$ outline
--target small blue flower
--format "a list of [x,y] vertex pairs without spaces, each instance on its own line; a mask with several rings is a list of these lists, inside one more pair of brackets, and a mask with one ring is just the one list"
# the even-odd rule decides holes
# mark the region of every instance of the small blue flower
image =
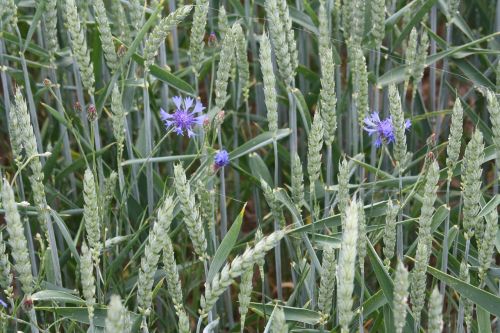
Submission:
[[190,137],[194,136],[193,127],[197,125],[202,125],[205,118],[205,116],[199,114],[205,109],[199,100],[195,102],[193,98],[187,97],[183,99],[179,96],[172,97],[172,99],[176,107],[175,113],[170,114],[161,109],[160,112],[160,117],[165,124],[167,128],[173,128],[178,135],[183,135],[187,133],[189,138]]
[[[364,128],[370,136],[376,134],[375,146],[378,148],[384,143],[388,144],[395,141],[393,126],[391,117],[381,120],[377,112],[373,112],[370,116],[365,118],[364,122],[365,126]],[[411,122],[408,118],[405,122],[405,129],[407,130],[411,127]]]
[[229,155],[227,151],[225,150],[221,150],[217,152],[214,158],[214,165],[216,169],[224,167],[229,164]]

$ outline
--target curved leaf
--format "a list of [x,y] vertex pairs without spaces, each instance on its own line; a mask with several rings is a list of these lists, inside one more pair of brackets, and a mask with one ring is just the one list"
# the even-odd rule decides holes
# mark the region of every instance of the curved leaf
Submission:
[[[269,132],[265,132],[246,142],[232,151],[229,155],[231,160],[233,160],[248,154],[257,150],[273,142],[274,138],[273,133]],[[279,129],[276,134],[276,141],[286,137],[291,133],[291,129]]]
[[208,282],[212,281],[214,277],[219,271],[226,261],[228,256],[236,242],[240,231],[246,206],[246,202],[245,204],[234,222],[219,246],[210,265],[210,268],[206,278],[207,283]]

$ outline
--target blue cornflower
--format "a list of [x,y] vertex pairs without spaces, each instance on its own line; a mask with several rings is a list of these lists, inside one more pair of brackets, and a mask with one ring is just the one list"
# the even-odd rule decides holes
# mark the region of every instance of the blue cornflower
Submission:
[[8,304],[3,300],[0,298],[0,305],[4,308],[8,308]]
[[[364,128],[370,136],[376,134],[375,146],[378,148],[384,143],[388,144],[395,141],[393,126],[391,117],[381,120],[377,112],[373,112],[370,116],[365,118],[364,122],[365,126]],[[410,120],[408,118],[405,122],[405,128],[406,130],[410,128],[411,124]]]
[[221,168],[229,164],[229,155],[227,151],[225,150],[221,150],[217,152],[214,158],[214,166],[216,169]]
[[176,107],[175,113],[170,114],[161,109],[160,112],[160,117],[165,124],[167,128],[173,128],[178,135],[184,135],[185,131],[190,138],[195,135],[192,128],[196,125],[202,125],[205,118],[203,115],[199,115],[204,109],[202,103],[198,100],[195,102],[193,98],[187,97],[183,99],[179,96],[172,97],[172,99]]

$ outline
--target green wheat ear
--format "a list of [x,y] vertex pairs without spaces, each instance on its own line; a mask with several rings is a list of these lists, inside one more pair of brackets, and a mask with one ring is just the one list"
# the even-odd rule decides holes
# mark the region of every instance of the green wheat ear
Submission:
[[343,225],[341,248],[338,261],[337,272],[337,305],[339,313],[339,324],[344,332],[348,332],[348,328],[353,316],[353,298],[354,282],[356,253],[358,238],[358,225],[359,221],[358,214],[358,204],[354,199],[346,209]]
[[111,33],[109,21],[106,13],[106,9],[102,0],[94,0],[93,5],[96,20],[100,34],[101,42],[107,64],[111,71],[116,71],[119,66],[118,59],[113,41],[113,37]]
[[234,36],[233,27],[225,33],[224,38],[222,42],[222,49],[221,49],[219,65],[217,71],[215,85],[215,104],[219,110],[223,110],[226,103],[228,97],[227,90],[230,75],[231,67],[234,57],[234,40],[235,40]]
[[393,311],[395,330],[396,333],[401,333],[406,323],[407,305],[408,292],[409,284],[409,274],[406,268],[402,262],[398,262],[396,269],[394,280],[393,308]]
[[248,311],[251,299],[251,295],[253,287],[252,283],[254,270],[254,266],[251,266],[245,271],[241,277],[240,286],[240,291],[238,295],[239,307],[240,318],[241,332],[243,332],[246,318]]
[[188,5],[180,8],[175,11],[164,18],[155,26],[153,30],[149,35],[145,43],[143,54],[145,61],[144,65],[147,71],[151,65],[153,65],[155,56],[156,56],[161,45],[164,41],[170,31],[181,22],[183,21],[186,16],[191,12],[192,6]]
[[431,294],[429,302],[429,313],[428,333],[438,333],[442,332],[443,326],[443,320],[442,316],[443,306],[443,299],[441,295],[437,286],[436,285]]
[[13,302],[13,295],[14,297],[13,290],[13,275],[11,269],[11,264],[8,256],[7,249],[7,243],[4,239],[2,233],[0,233],[0,286],[5,287],[4,291],[9,301],[9,302]]
[[156,271],[162,250],[168,240],[166,235],[168,231],[173,218],[173,213],[174,205],[172,197],[167,196],[157,213],[156,221],[150,231],[148,237],[141,262],[138,279],[138,284],[137,295],[139,308],[144,320],[144,318],[150,315],[153,293],[154,275]]
[[241,92],[243,98],[243,102],[247,102],[249,98],[250,79],[250,75],[249,64],[247,54],[247,39],[240,24],[236,24],[233,28],[234,33],[235,45],[235,59],[238,72],[238,85]]
[[264,91],[265,103],[267,110],[268,127],[270,132],[276,133],[278,129],[278,111],[277,113],[278,106],[276,92],[276,82],[273,69],[271,50],[271,46],[267,34],[264,33],[261,37],[260,44],[260,62],[263,80],[264,88],[263,86]]
[[47,43],[47,47],[52,63],[55,59],[55,53],[58,49],[57,30],[57,0],[47,0],[45,5],[45,9],[43,13],[43,16],[45,24],[45,35]]
[[450,132],[448,141],[447,152],[447,158],[446,163],[448,170],[448,179],[450,182],[453,175],[453,172],[458,162],[461,146],[463,127],[463,109],[461,103],[460,98],[457,98],[454,105],[451,119]]
[[101,231],[101,221],[98,203],[99,201],[97,193],[95,179],[93,173],[90,169],[86,169],[84,177],[84,221],[87,237],[87,241],[92,253],[93,259],[97,264],[100,260],[100,252],[102,247],[100,229]]
[[323,258],[321,275],[319,291],[318,296],[318,308],[322,314],[322,321],[326,322],[331,315],[332,307],[333,302],[332,301],[335,287],[336,267],[335,252],[334,247],[328,246],[323,249]]
[[194,250],[201,260],[208,257],[207,250],[207,243],[204,226],[202,221],[200,218],[200,212],[199,205],[196,201],[195,195],[191,190],[191,184],[187,181],[185,171],[181,164],[174,165],[174,183],[176,192],[180,203],[181,209],[184,215],[184,220],[191,240],[193,244]]
[[123,305],[120,296],[116,295],[112,295],[110,298],[105,325],[105,333],[116,333],[114,332],[130,333],[131,328],[130,317],[127,310]]
[[396,243],[396,228],[397,216],[399,207],[394,205],[391,199],[389,199],[387,205],[385,223],[383,238],[383,245],[384,243],[383,252],[385,257],[384,264],[389,268],[391,259],[394,257],[394,251]]
[[405,131],[405,121],[399,93],[397,88],[393,83],[389,87],[389,108],[392,121],[395,139],[393,151],[394,151],[394,157],[397,163],[400,170],[404,171],[409,158],[407,150],[406,136]]
[[480,209],[480,195],[478,195],[481,191],[482,182],[481,178],[482,174],[482,165],[484,157],[484,149],[483,136],[480,130],[476,129],[465,150],[462,167],[462,183],[463,205],[463,225],[465,236],[469,239],[473,236],[478,226],[478,219],[477,215]]
[[209,1],[205,0],[196,0],[196,4],[193,17],[193,24],[191,30],[190,42],[189,47],[189,54],[195,75],[199,75],[203,61],[204,57],[204,49],[205,43],[204,43],[206,23],[207,23],[207,17],[209,9]]
[[2,187],[2,201],[5,212],[5,217],[7,224],[7,231],[9,235],[9,243],[11,250],[12,257],[14,260],[13,266],[18,275],[17,277],[21,284],[21,288],[27,298],[30,298],[34,290],[34,283],[29,256],[27,248],[27,241],[25,236],[23,224],[20,217],[15,200],[14,193],[8,181],[4,179]]
[[90,96],[94,96],[94,85],[95,81],[93,64],[91,61],[84,30],[81,25],[81,22],[78,13],[77,7],[74,0],[68,0],[66,3],[66,22],[70,35],[71,47],[80,72],[83,85],[87,90]]
[[386,16],[385,11],[386,9],[385,4],[385,0],[375,0],[371,2],[371,15],[372,23],[371,34],[373,37],[373,44],[375,49],[379,50],[382,44],[385,34],[385,18]]
[[432,216],[434,212],[434,205],[437,195],[439,172],[439,167],[437,161],[433,161],[427,173],[426,182],[424,187],[423,202],[419,222],[418,240],[417,245],[417,250],[415,258],[416,262],[412,272],[411,285],[411,298],[413,306],[412,311],[415,318],[415,325],[419,325],[421,313],[425,302],[425,295],[426,275],[427,267],[432,249],[432,239],[431,228]]
[[302,163],[298,154],[296,152],[292,157],[292,173],[291,186],[291,190],[292,200],[300,213],[305,204],[304,185],[304,180]]
[[308,142],[308,152],[307,157],[308,159],[307,168],[310,184],[310,193],[313,193],[314,191],[315,182],[319,180],[320,176],[321,166],[321,161],[322,155],[321,153],[323,145],[323,136],[324,138],[323,130],[324,130],[322,118],[320,112],[316,112],[314,116],[313,121],[309,135]]
[[94,266],[92,258],[93,255],[91,249],[88,248],[85,242],[82,245],[81,250],[82,252],[80,258],[80,270],[82,285],[82,292],[87,306],[89,322],[91,327],[95,326],[94,325],[94,309],[96,304],[95,295],[96,292],[95,279],[93,272],[93,268]]
[[285,0],[266,0],[265,5],[266,13],[269,24],[269,31],[277,61],[280,75],[287,85],[293,82],[296,61],[294,58],[296,50],[290,50],[290,47],[296,46],[292,40],[293,31],[290,34],[289,26],[291,23],[287,17],[288,10],[286,6]]
[[252,248],[248,248],[241,256],[237,256],[232,262],[225,265],[220,272],[215,275],[211,282],[205,282],[205,292],[201,299],[201,308],[200,312],[203,317],[207,316],[209,312],[215,304],[224,291],[233,283],[234,279],[238,278],[251,267],[262,260],[268,251],[278,245],[278,244],[285,235],[284,230],[277,230],[268,236],[263,238]]
[[335,66],[333,58],[333,51],[330,45],[330,37],[325,6],[323,2],[321,2],[319,16],[320,23],[319,30],[319,55],[321,67],[321,79],[320,102],[320,107],[324,130],[324,140],[326,145],[332,145],[335,138],[335,134],[337,126],[336,107],[337,99],[335,91]]
[[274,333],[287,333],[288,331],[288,326],[286,323],[285,314],[282,308],[277,306],[273,312],[272,320],[271,318],[269,319],[273,321],[271,323],[271,332]]

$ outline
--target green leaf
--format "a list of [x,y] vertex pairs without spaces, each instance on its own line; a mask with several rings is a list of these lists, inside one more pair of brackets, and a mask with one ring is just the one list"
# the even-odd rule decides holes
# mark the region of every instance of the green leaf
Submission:
[[[389,306],[393,311],[393,296],[394,284],[382,262],[380,258],[373,247],[373,246],[369,240],[367,242],[367,253],[371,262],[373,270],[383,292],[387,300]],[[414,326],[414,319],[412,314],[409,311],[406,318],[406,323],[405,330],[411,332]]]
[[[265,132],[246,142],[232,151],[229,155],[231,160],[233,160],[248,154],[257,150],[273,142],[274,138],[273,133],[269,132]],[[286,137],[291,133],[291,129],[279,129],[276,134],[276,141]]]
[[[43,58],[48,58],[48,52],[43,48],[36,44],[32,42],[28,42],[28,47],[27,49],[34,55],[36,55]],[[14,43],[14,44],[19,45],[19,40],[18,36],[11,33],[5,31],[1,31],[0,34],[0,38],[2,38],[7,41]],[[29,61],[27,60],[27,61],[29,65]]]
[[[53,312],[67,319],[75,321],[89,325],[88,311],[86,307],[36,307],[35,306],[36,310],[47,311]],[[97,308],[94,311],[94,325],[101,328],[105,327],[105,322],[107,315],[107,309]],[[132,322],[136,321],[136,320],[141,317],[137,314],[129,311],[130,318]]]
[[[452,55],[457,52],[462,51],[470,47],[475,45],[489,40],[499,35],[500,35],[500,32],[496,32],[465,44],[455,47],[450,48],[446,50],[435,54],[426,58],[425,66],[429,66],[440,60],[444,58]],[[403,65],[390,70],[378,78],[377,85],[380,87],[384,87],[390,84],[403,82],[405,78],[406,65]]]
[[[294,220],[294,224],[300,229],[303,224],[302,219],[300,214],[296,207],[293,203],[288,194],[284,189],[281,188],[276,191],[276,197],[280,202],[284,204],[286,208],[290,211]],[[317,270],[321,273],[321,265],[316,255],[316,253],[309,239],[305,233],[301,233],[301,238],[305,245],[312,262]]]
[[[462,296],[467,298],[476,304],[482,307],[487,311],[496,316],[500,316],[500,307],[498,306],[500,303],[500,297],[497,296],[462,281],[454,277],[444,273],[437,269],[431,266],[427,267],[428,272],[436,278],[446,283],[446,285],[452,288],[456,291]],[[415,261],[412,257],[407,257],[413,261]]]
[[55,302],[68,303],[80,305],[84,305],[86,301],[79,297],[63,291],[53,290],[43,290],[39,291],[32,295],[32,299],[35,301],[46,301]]
[[479,70],[469,61],[464,59],[453,59],[452,57],[452,61],[456,64],[458,69],[463,72],[468,79],[473,82],[476,86],[485,87],[489,89],[496,90],[496,85],[494,84]]
[[219,246],[210,265],[210,268],[206,278],[207,283],[208,282],[212,281],[214,277],[219,271],[226,261],[228,256],[236,242],[240,231],[246,206],[246,202],[245,204],[229,230]]
[[412,15],[412,19],[410,21],[404,28],[392,47],[395,50],[410,33],[413,27],[417,25],[421,20],[423,16],[427,14],[431,8],[437,1],[438,0],[427,0],[420,8],[417,12]]
[[[169,71],[160,67],[154,63],[153,65],[149,67],[149,73],[160,80],[166,83],[170,86],[180,91],[188,94],[194,96],[195,92],[194,88],[188,83],[177,76],[173,74]],[[132,57],[135,62],[141,65],[144,65],[144,58],[136,53]]]
[[193,160],[199,157],[199,155],[195,155],[194,154],[190,155],[176,155],[157,157],[146,158],[134,159],[127,160],[121,163],[121,166],[124,166],[136,164],[154,163],[167,162],[177,161],[188,160]]
[[70,250],[78,265],[80,263],[80,259],[78,251],[76,250],[75,243],[70,234],[68,230],[64,221],[62,220],[57,212],[51,209],[50,208],[50,213],[57,225],[59,230],[60,231]]
[[[387,201],[377,202],[378,203],[371,204],[364,206],[365,214],[366,217],[373,217],[384,216],[386,212]],[[314,230],[321,230],[325,227],[333,228],[341,225],[341,218],[340,213],[314,222]],[[312,223],[301,227],[296,228],[290,231],[291,234],[296,233],[308,232],[312,232],[313,227]]]
[[[285,306],[281,307],[284,310],[286,321],[293,321],[313,325],[317,324],[319,322],[320,316],[318,312],[307,309]],[[268,314],[274,310],[275,306],[274,304],[267,304],[263,305],[260,303],[251,302],[250,307],[252,310],[262,316],[264,312]]]
[[[83,156],[79,158],[74,160],[72,164],[63,169],[56,177],[56,181],[60,181],[65,179],[69,174],[83,168],[87,166],[87,161],[91,161],[93,159],[94,155],[93,153],[88,153],[85,157]],[[97,158],[104,154],[112,145],[108,145],[97,151],[95,153],[95,158]]]
[[484,309],[480,306],[477,306],[476,309],[478,328],[478,332],[485,333],[492,333],[491,327],[491,323],[490,314]]
[[265,163],[258,153],[250,153],[249,156],[249,165],[252,175],[257,179],[263,178],[269,186],[274,187],[274,183],[271,175]]
[[[363,315],[365,318],[386,304],[387,304],[387,300],[382,290],[378,290],[377,292],[364,302],[362,309],[363,309]],[[359,312],[359,307],[357,312],[356,310],[357,315]]]
[[[431,233],[434,233],[439,227],[449,214],[449,208],[444,204],[443,204],[435,211],[432,217],[431,224]],[[414,254],[416,250],[418,244],[418,240],[416,239],[408,249],[406,253],[409,254]]]
[[483,217],[490,213],[493,209],[497,209],[497,208],[500,204],[500,195],[498,194],[497,194],[485,205],[484,205],[478,215],[479,217]]
[[66,118],[62,115],[56,110],[50,106],[42,102],[41,105],[44,106],[47,111],[59,122],[67,128],[69,127]]
[[309,136],[309,133],[311,125],[311,118],[310,114],[309,109],[305,100],[304,97],[299,89],[294,88],[292,91],[295,100],[297,104],[297,105],[307,136]]
[[28,32],[26,36],[24,45],[22,49],[23,54],[24,53],[28,47],[33,35],[35,31],[38,27],[39,25],[38,23],[45,9],[45,6],[46,0],[41,0],[36,3],[36,10],[35,14],[32,19],[30,25]]
[[413,5],[414,2],[408,2],[405,6],[398,11],[387,18],[385,22],[386,29],[393,29],[396,25],[398,20],[406,14],[406,12],[410,11],[412,9]]

